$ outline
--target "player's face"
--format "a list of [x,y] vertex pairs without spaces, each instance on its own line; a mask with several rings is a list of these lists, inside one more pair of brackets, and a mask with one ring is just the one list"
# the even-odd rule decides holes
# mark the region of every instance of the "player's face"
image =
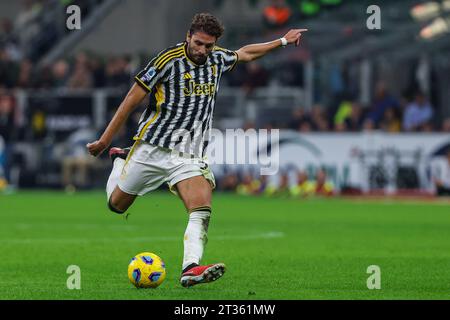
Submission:
[[198,64],[204,64],[209,54],[213,49],[216,42],[216,37],[212,36],[200,31],[191,34],[193,35],[187,34],[187,49],[189,57],[193,61]]

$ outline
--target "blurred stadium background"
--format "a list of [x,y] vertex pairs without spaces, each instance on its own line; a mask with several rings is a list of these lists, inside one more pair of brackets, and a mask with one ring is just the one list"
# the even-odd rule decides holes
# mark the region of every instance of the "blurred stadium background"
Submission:
[[[381,11],[381,30],[368,30],[366,22],[370,15],[366,11],[371,1],[353,0],[183,0],[183,5],[173,0],[0,0],[0,190],[6,193],[19,189],[63,189],[69,192],[104,188],[111,165],[106,155],[98,159],[89,157],[84,144],[96,139],[105,127],[133,81],[134,75],[161,49],[183,40],[193,14],[208,11],[218,16],[225,23],[226,33],[219,43],[222,47],[237,49],[245,44],[267,41],[280,37],[291,27],[305,27],[310,30],[303,36],[301,47],[281,49],[256,62],[240,65],[223,79],[215,111],[215,127],[221,130],[232,128],[280,129],[280,173],[274,176],[260,177],[257,165],[214,165],[219,190],[249,194],[283,195],[301,197],[319,193],[328,196],[340,194],[391,194],[432,196],[450,192],[450,1],[378,1]],[[133,116],[113,144],[124,147],[131,144],[141,108]],[[66,29],[66,8],[73,3],[81,8],[81,30]]]

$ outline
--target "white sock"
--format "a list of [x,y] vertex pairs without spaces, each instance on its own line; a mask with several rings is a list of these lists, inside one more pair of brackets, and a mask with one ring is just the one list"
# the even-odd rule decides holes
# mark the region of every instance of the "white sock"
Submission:
[[192,263],[199,264],[203,254],[204,248],[207,242],[207,234],[210,217],[211,213],[210,210],[205,210],[202,208],[197,211],[190,212],[189,220],[184,236],[184,255],[182,268],[183,270]]
[[124,168],[125,160],[123,159],[118,157],[114,160],[113,164],[113,168],[110,175],[106,186],[107,200],[109,201],[111,195],[114,190],[118,184],[119,178],[122,172],[123,166]]

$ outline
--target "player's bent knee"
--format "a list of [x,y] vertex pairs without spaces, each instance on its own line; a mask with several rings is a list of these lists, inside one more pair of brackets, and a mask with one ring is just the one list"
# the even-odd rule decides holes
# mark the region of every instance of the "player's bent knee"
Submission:
[[121,210],[116,207],[111,203],[111,199],[109,199],[108,204],[108,206],[109,210],[115,213],[119,214],[123,214],[126,210]]
[[111,211],[117,213],[121,214],[127,211],[128,209],[133,203],[136,197],[136,195],[128,194],[122,191],[118,188],[116,188],[111,195],[108,202],[108,206]]

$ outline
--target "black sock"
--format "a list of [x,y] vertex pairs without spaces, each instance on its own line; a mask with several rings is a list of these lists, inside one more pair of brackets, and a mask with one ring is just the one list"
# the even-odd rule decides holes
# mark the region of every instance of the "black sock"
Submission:
[[187,266],[187,267],[183,269],[182,273],[184,273],[193,268],[199,265],[195,263],[193,263]]

